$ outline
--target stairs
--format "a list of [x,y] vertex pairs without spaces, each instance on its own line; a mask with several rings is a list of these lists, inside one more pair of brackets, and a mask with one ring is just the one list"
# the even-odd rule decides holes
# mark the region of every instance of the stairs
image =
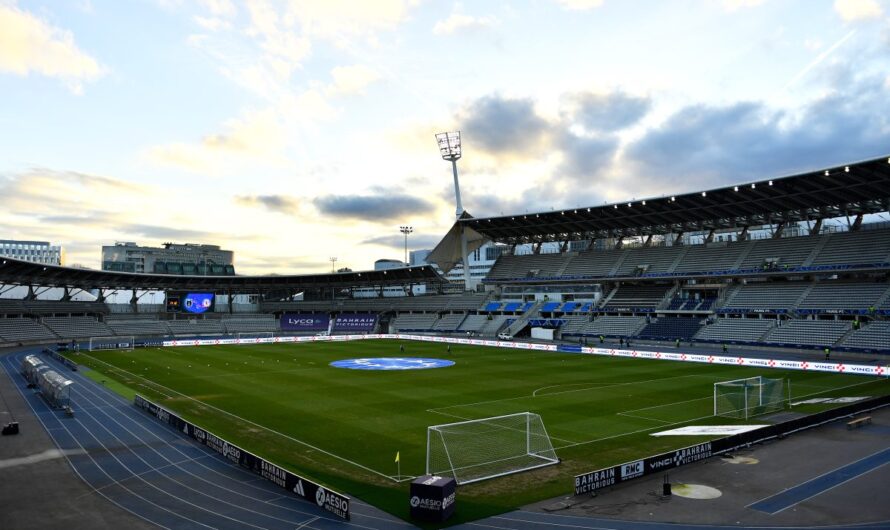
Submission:
[[739,258],[735,261],[732,267],[733,270],[738,270],[743,262],[754,248],[754,243],[749,241],[744,251],[740,254]]
[[674,272],[677,266],[681,263],[685,256],[689,251],[690,246],[685,246],[672,263],[666,272],[670,273]]
[[539,300],[528,310],[503,330],[503,332],[514,335],[523,329],[528,323],[531,318],[538,313],[539,308],[543,305],[544,302]]
[[810,266],[815,260],[818,255],[827,244],[830,238],[832,237],[831,234],[825,234],[827,235],[819,236],[820,240],[811,252],[809,256],[805,259],[801,266],[804,267]]

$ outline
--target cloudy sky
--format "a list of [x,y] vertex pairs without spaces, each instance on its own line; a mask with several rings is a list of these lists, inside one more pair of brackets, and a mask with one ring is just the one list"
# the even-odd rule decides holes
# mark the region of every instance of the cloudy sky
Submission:
[[157,245],[166,241],[212,243],[235,251],[238,273],[310,273],[329,269],[329,256],[356,270],[372,268],[375,259],[402,257],[401,224],[414,225],[411,248],[431,248],[453,223],[454,211],[450,166],[439,158],[433,134],[443,130],[462,130],[465,154],[460,163],[465,208],[477,216],[599,204],[782,175],[890,154],[890,0],[675,0],[671,1],[563,0],[435,2],[419,0],[0,0],[0,238],[48,240],[66,247],[67,263],[99,267],[101,245],[121,240]]

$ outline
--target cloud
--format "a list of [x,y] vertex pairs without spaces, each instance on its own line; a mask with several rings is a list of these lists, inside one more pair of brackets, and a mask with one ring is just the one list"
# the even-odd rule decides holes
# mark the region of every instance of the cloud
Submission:
[[535,156],[545,144],[551,132],[551,124],[536,113],[533,99],[528,98],[518,99],[511,99],[496,95],[488,95],[473,101],[459,112],[457,119],[468,140],[472,145],[480,147],[494,155],[508,155]]
[[756,7],[763,4],[766,0],[723,0],[724,10],[731,12],[744,8],[749,8]]
[[490,29],[495,26],[498,22],[496,18],[489,16],[476,17],[457,13],[453,13],[447,19],[437,22],[433,29],[433,33],[440,36],[464,33],[470,33]]
[[851,22],[863,20],[880,18],[883,14],[883,10],[880,4],[875,0],[836,0],[834,4],[834,9],[844,21]]
[[198,2],[214,16],[218,17],[229,18],[233,17],[237,14],[237,9],[234,3],[230,0],[198,0]]
[[195,172],[215,174],[231,167],[233,163],[254,161],[266,164],[282,164],[286,133],[277,113],[272,109],[245,113],[239,118],[228,120],[222,126],[222,132],[209,134],[196,143],[172,143],[149,148],[147,152],[148,157],[155,162],[180,168]]
[[[361,242],[362,245],[373,245],[399,249],[404,249],[405,241],[404,235],[398,234],[393,235],[379,236],[367,239]],[[408,244],[409,250],[423,248],[432,248],[439,243],[443,236],[440,234],[420,235],[416,234],[411,234],[408,238]]]
[[313,0],[289,0],[287,18],[298,21],[304,34],[314,37],[329,39],[335,42],[358,36],[368,36],[379,31],[392,30],[406,18],[409,10],[416,3],[411,0],[376,0],[372,1],[334,0],[327,0],[320,2]]
[[426,200],[402,194],[393,194],[383,196],[361,195],[332,195],[320,197],[314,200],[315,206],[323,213],[331,216],[370,221],[387,221],[410,215],[429,214],[434,210],[434,206]]
[[82,93],[82,82],[98,79],[104,72],[97,60],[77,47],[71,32],[56,27],[28,12],[17,8],[13,5],[0,4],[0,71],[6,72],[25,77],[32,72],[63,80],[70,90],[76,94]]
[[380,74],[376,71],[364,65],[353,65],[349,66],[340,66],[332,69],[331,74],[333,81],[329,88],[330,93],[341,95],[363,94],[368,86],[380,79]]
[[556,0],[556,3],[560,5],[564,9],[576,11],[583,11],[601,7],[605,0]]
[[658,189],[672,188],[679,181],[688,189],[705,188],[828,166],[852,160],[885,155],[890,141],[890,120],[873,109],[882,108],[890,98],[890,90],[879,76],[867,77],[838,77],[835,81],[839,87],[795,112],[776,110],[758,102],[742,102],[724,106],[696,105],[685,107],[673,114],[663,123],[626,147],[625,154],[626,169],[639,176],[625,183],[629,189],[646,190],[650,196]]
[[617,91],[605,94],[587,93],[575,93],[563,98],[565,103],[564,118],[589,130],[612,132],[628,127],[636,123],[647,114],[651,107],[651,100],[647,97],[637,97]]
[[194,243],[211,242],[217,241],[221,236],[221,234],[212,232],[189,229],[184,229],[154,225],[146,224],[125,224],[120,226],[119,231],[127,237],[141,236],[152,239]]
[[581,180],[591,183],[593,178],[609,169],[619,144],[617,137],[611,135],[590,137],[580,136],[570,133],[564,133],[560,138],[558,143],[563,155],[563,162],[559,167],[560,174],[577,181]]
[[242,196],[236,197],[236,201],[243,205],[253,207],[260,207],[276,213],[293,214],[299,212],[299,200],[294,197],[282,195],[260,195],[258,196]]

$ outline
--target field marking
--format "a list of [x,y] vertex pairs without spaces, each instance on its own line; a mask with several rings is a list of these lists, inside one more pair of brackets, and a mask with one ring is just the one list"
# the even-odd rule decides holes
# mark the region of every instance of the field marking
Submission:
[[665,424],[670,424],[670,421],[663,420],[642,416],[630,414],[628,413],[620,412],[615,414],[618,415],[645,420],[659,422]]
[[600,389],[639,384],[659,381],[700,376],[702,374],[686,374],[686,375],[666,377],[647,380],[617,383],[604,383],[603,386],[591,387],[550,393],[539,396],[527,395],[492,400],[488,400],[471,403],[458,404],[447,406],[427,409],[427,412],[438,413],[443,410],[461,407],[470,407],[485,404],[519,400],[537,397],[547,397],[596,389]]
[[[475,420],[483,420],[487,418],[472,418],[464,417],[449,413],[434,411],[431,412],[447,416],[453,418],[466,421]],[[563,442],[571,443],[575,443],[574,441],[560,438],[550,435],[550,440],[557,440]],[[519,429],[508,429],[510,430],[519,431]],[[415,476],[411,478],[416,478]]]
[[[366,466],[330,452],[313,445],[247,419],[204,402],[160,384],[149,380],[142,376],[133,373],[81,352],[81,354],[100,363],[105,364],[137,378],[145,381],[183,397],[189,400],[217,411],[264,430],[282,437],[336,459],[367,471],[379,476],[395,482],[402,482],[392,476],[380,472]],[[401,480],[410,480],[417,477],[410,478]]]

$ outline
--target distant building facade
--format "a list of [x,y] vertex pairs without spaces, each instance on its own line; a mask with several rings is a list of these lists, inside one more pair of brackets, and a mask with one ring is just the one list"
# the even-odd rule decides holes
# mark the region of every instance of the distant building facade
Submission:
[[117,242],[113,245],[102,247],[102,269],[108,271],[161,274],[229,276],[234,275],[234,252],[227,250],[222,250],[218,245],[165,243],[162,247],[150,247],[138,245],[134,242]]
[[58,245],[52,245],[48,242],[38,241],[0,240],[0,256],[25,261],[49,265],[62,265],[63,252],[62,247]]

